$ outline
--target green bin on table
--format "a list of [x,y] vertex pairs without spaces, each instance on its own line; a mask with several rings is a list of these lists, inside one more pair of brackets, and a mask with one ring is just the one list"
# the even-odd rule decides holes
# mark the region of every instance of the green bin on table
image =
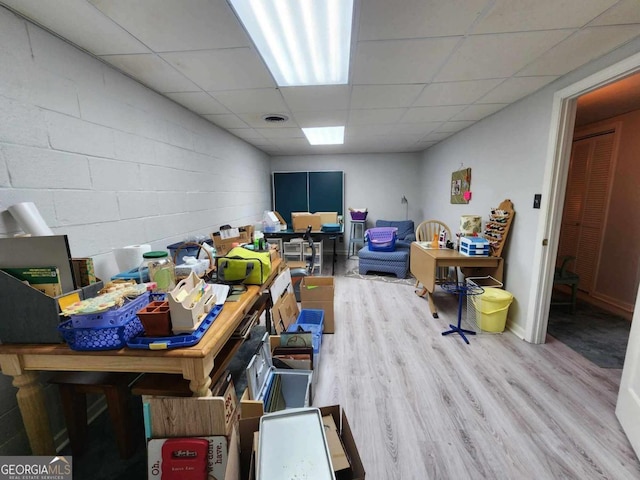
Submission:
[[511,293],[496,287],[484,287],[484,293],[477,295],[471,297],[473,303],[476,311],[476,322],[480,330],[495,333],[504,331],[509,307],[513,300],[513,296]]

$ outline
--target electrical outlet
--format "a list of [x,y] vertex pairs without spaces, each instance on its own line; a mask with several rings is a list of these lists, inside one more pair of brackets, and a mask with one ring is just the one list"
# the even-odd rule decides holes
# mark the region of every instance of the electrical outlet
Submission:
[[533,208],[536,209],[540,209],[541,205],[541,194],[536,194],[534,195]]

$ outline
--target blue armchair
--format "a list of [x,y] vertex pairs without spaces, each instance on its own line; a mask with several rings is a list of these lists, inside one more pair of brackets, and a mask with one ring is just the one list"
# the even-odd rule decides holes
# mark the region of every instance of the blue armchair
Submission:
[[395,227],[399,230],[397,232],[396,249],[401,248],[409,249],[411,242],[416,241],[415,232],[415,228],[413,220],[392,221],[384,220],[377,220],[375,227]]

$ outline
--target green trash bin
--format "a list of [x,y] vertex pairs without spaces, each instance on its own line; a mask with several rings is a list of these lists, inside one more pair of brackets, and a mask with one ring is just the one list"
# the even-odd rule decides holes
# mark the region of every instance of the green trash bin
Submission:
[[513,296],[510,292],[494,287],[484,287],[484,293],[471,297],[476,313],[476,322],[479,329],[483,331],[496,333],[504,331],[509,307],[513,300]]

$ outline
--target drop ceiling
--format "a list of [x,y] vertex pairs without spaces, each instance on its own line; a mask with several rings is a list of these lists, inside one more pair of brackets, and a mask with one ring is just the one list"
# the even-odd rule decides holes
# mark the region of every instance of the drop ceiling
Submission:
[[[226,0],[0,0],[3,5],[108,63],[152,89],[272,155],[387,152],[416,152],[427,148],[537,90],[561,76],[640,36],[640,0],[390,0],[356,0],[350,78],[348,85],[278,88]],[[300,128],[346,125],[344,146],[310,146]],[[269,114],[284,114],[290,119],[285,123],[269,124],[262,118]]]

